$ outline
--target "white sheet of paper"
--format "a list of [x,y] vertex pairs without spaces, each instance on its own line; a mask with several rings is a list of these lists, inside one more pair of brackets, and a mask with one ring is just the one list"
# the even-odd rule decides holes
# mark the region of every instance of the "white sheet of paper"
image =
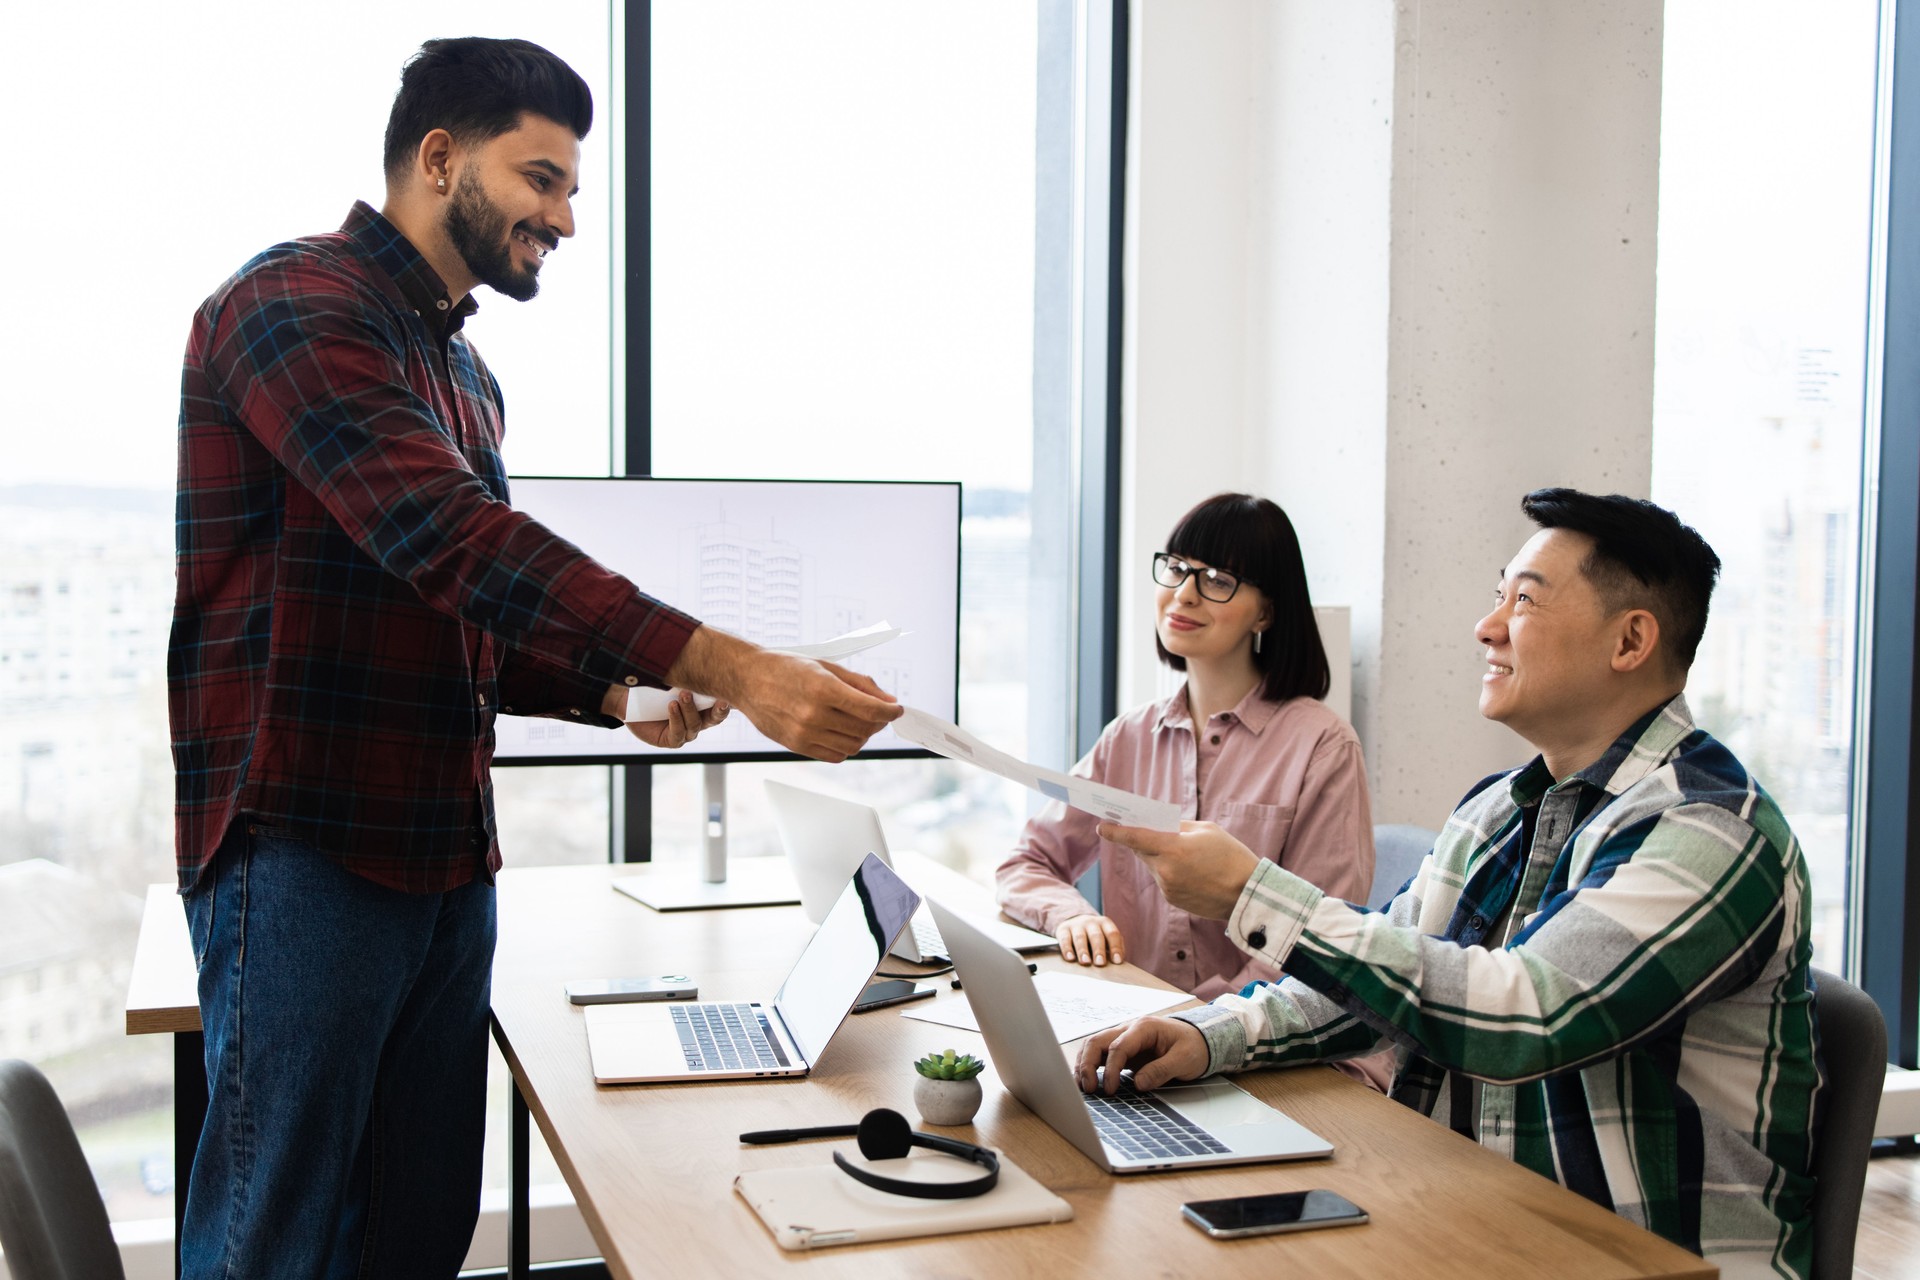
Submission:
[[[1047,971],[1035,977],[1035,985],[1060,1044],[1067,1043],[1112,1026],[1189,1001],[1190,997],[1179,992],[1142,987],[1083,975]],[[959,998],[945,998],[904,1009],[900,1016],[978,1032],[978,1022],[962,992]]]
[[815,659],[829,661],[852,655],[888,642],[910,633],[883,620],[865,627],[857,629],[820,643],[786,648],[778,651]]
[[[904,630],[892,627],[885,620],[816,644],[790,647],[773,651],[827,661],[838,660],[877,646],[907,634]],[[680,690],[645,687],[629,688],[625,720],[630,723],[664,720],[668,715],[668,708]],[[697,692],[694,697],[696,707],[701,710],[709,709],[717,699]]]
[[1171,832],[1180,830],[1180,807],[1172,803],[1150,799],[1117,788],[1025,762],[994,748],[964,730],[910,706],[892,726],[899,737],[947,757],[975,765],[1109,822]]

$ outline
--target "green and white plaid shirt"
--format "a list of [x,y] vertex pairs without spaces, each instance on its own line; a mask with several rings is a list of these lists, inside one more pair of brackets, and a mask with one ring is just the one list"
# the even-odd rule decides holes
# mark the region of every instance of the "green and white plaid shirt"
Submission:
[[1718,1263],[1725,1273],[1807,1278],[1811,1269],[1810,1121],[1819,1084],[1810,978],[1809,891],[1801,850],[1776,805],[1725,747],[1696,727],[1680,696],[1635,723],[1593,766],[1556,783],[1541,761],[1482,783],[1460,803],[1419,872],[1382,912],[1337,901],[1270,862],[1255,870],[1227,925],[1243,948],[1284,966],[1286,978],[1181,1014],[1206,1034],[1213,1072],[1356,1057],[1392,1044],[1397,1065],[1393,1097],[1426,1114],[1452,1118],[1487,1147]]

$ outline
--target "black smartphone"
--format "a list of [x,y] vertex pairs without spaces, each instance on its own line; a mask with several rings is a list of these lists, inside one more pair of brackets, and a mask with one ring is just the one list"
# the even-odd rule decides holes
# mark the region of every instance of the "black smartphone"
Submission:
[[581,980],[568,983],[565,992],[572,1003],[581,1005],[605,1003],[689,1000],[697,996],[698,988],[687,976],[678,974],[644,978],[603,979]]
[[866,987],[853,1007],[852,1012],[859,1013],[882,1007],[904,1003],[937,994],[934,986],[903,980],[886,980],[873,983]]
[[1192,1224],[1214,1238],[1227,1239],[1321,1227],[1364,1224],[1369,1220],[1365,1211],[1333,1191],[1318,1189],[1309,1191],[1267,1194],[1183,1203],[1182,1214]]

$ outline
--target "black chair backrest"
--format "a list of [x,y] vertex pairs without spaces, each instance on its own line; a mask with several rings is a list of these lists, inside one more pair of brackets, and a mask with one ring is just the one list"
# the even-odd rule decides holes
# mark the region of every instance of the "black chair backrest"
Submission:
[[1859,988],[1824,970],[1814,969],[1815,1009],[1826,1086],[1820,1098],[1812,1157],[1816,1182],[1814,1213],[1814,1280],[1852,1277],[1854,1249],[1867,1165],[1886,1073],[1888,1040],[1884,1018],[1875,1003]]
[[0,1245],[11,1280],[124,1280],[124,1271],[102,1199],[68,1117],[52,1087],[37,1069],[22,1060],[0,1061]]

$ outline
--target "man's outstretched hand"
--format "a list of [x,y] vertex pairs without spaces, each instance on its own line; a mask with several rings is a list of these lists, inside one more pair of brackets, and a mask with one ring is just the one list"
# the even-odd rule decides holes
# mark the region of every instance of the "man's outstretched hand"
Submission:
[[868,677],[829,663],[764,649],[704,625],[695,632],[667,676],[674,687],[700,691],[738,708],[761,733],[789,750],[824,761],[839,762],[858,751],[875,733],[903,713],[903,708]]

